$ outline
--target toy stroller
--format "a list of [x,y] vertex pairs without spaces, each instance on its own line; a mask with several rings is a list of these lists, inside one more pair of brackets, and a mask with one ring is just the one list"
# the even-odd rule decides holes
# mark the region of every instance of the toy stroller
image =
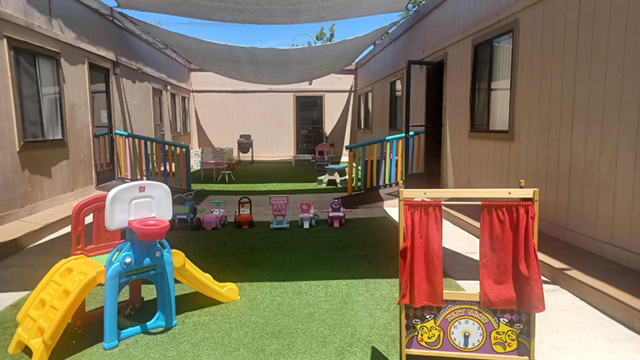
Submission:
[[[272,207],[272,213],[274,218],[270,226],[271,229],[289,229],[289,224],[286,219],[287,207],[289,200],[288,195],[278,196],[273,196],[269,196],[270,203]],[[280,216],[281,220],[278,219]]]
[[318,216],[317,212],[313,206],[313,202],[304,201],[300,203],[299,208],[300,213],[299,215],[298,226],[302,226],[306,229],[310,227],[310,226],[315,227],[318,220]]
[[332,225],[337,228],[341,225],[345,225],[346,221],[346,216],[345,212],[351,212],[351,210],[346,209],[342,207],[341,199],[333,199],[330,205],[330,209],[326,210],[322,210],[323,213],[328,213],[328,223],[330,227]]
[[182,197],[184,201],[183,205],[177,209],[170,221],[170,228],[174,230],[177,225],[189,224],[192,230],[200,230],[202,226],[202,219],[197,216],[199,211],[194,202],[192,201],[196,191],[202,190],[200,189],[196,189],[192,191],[182,194],[177,194],[172,198],[175,199]]
[[236,228],[241,228],[246,229],[250,227],[254,227],[254,222],[252,214],[252,203],[250,197],[241,197],[238,201],[238,207],[235,212],[234,221]]
[[204,229],[209,230],[217,229],[217,230],[221,229],[222,225],[226,225],[228,221],[227,216],[224,209],[220,208],[220,205],[225,203],[225,201],[210,201],[208,202],[216,204],[216,208],[212,209],[209,214],[203,216],[203,223],[202,225]]

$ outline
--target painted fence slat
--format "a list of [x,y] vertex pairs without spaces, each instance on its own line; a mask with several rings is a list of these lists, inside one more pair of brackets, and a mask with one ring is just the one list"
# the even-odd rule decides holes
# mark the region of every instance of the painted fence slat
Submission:
[[420,155],[420,136],[418,136],[416,137],[416,141],[415,160],[415,173],[420,172],[420,161],[419,163]]
[[186,189],[190,191],[192,183],[191,180],[191,173],[190,169],[191,165],[190,152],[188,148],[187,148],[185,152],[185,159],[186,157],[185,163],[186,183]]
[[124,154],[123,137],[121,136],[119,136],[120,152],[119,151],[120,158],[120,176],[124,178],[125,173]]
[[372,172],[373,182],[372,186],[375,187],[377,186],[377,172],[378,154],[377,150],[378,148],[378,144],[374,144],[373,147],[373,167]]
[[363,147],[360,148],[361,158],[361,173],[360,190],[364,190],[365,183],[364,179],[365,163],[365,148]]
[[167,168],[168,176],[168,186],[172,187],[174,186],[173,171],[173,150],[171,146],[167,146],[168,158],[168,164],[167,162],[168,170]]
[[396,175],[395,177],[396,169],[396,153],[397,141],[393,140],[391,156],[391,162],[390,179],[389,183],[395,183]]
[[380,188],[382,188],[384,180],[384,166],[385,162],[384,155],[384,150],[385,144],[384,142],[380,144],[380,163],[379,176],[379,180],[378,184]]
[[168,174],[167,169],[168,171],[167,164],[167,150],[165,145],[161,145],[162,153],[162,167],[164,183],[167,184],[168,184]]
[[[149,155],[148,142],[146,141],[144,141],[144,153],[145,161],[146,179],[149,180],[151,179],[150,174],[150,168]],[[153,146],[151,149],[151,150],[153,154]]]
[[359,163],[359,153],[358,149],[353,150],[355,151],[355,184],[356,188],[359,188],[358,182],[359,180],[359,171],[358,167]]
[[155,158],[156,152],[156,147],[152,142],[150,145],[150,172],[152,173],[151,178],[157,180],[158,180],[157,176],[157,172],[155,171],[156,157]]
[[371,186],[371,159],[371,150],[372,146],[371,145],[366,147],[367,149],[367,183],[366,188],[370,188]]
[[384,185],[388,185],[389,183],[390,161],[391,162],[392,161],[390,158],[390,153],[391,155],[390,148],[390,142],[386,142],[385,163],[386,161],[385,172],[385,181]]
[[397,182],[399,186],[403,186],[402,185],[404,179],[403,172],[403,166],[402,153],[403,155],[402,139],[398,139],[398,146],[399,152],[398,150],[397,171]]
[[162,182],[161,179],[161,153],[160,146],[162,146],[158,143],[155,144],[155,148],[156,168],[156,173],[157,181]]
[[348,154],[348,174],[347,172],[348,178],[348,195],[351,195],[353,192],[353,151],[349,149]]
[[[184,149],[180,148],[180,160],[181,158],[180,165],[180,176],[183,189],[187,189],[186,180],[185,181],[186,171],[190,171],[189,163],[188,162],[184,155]],[[186,170],[185,172],[185,168],[186,166]]]
[[175,178],[176,188],[181,188],[181,169],[180,165],[182,161],[181,157],[179,156],[180,152],[178,151],[176,147],[174,147],[173,151],[175,162]]
[[137,148],[135,139],[130,140],[131,144],[131,148],[132,168],[132,173],[130,173],[130,178],[133,180],[138,180],[137,173]]
[[130,150],[130,143],[129,138],[125,138],[125,147],[126,167],[126,171],[125,178],[130,179],[131,179],[131,175]]
[[409,164],[408,174],[412,174],[413,172],[413,168],[414,150],[414,138],[412,137],[410,141],[410,145]]
[[144,168],[142,158],[143,149],[142,144],[142,142],[139,138],[138,141],[138,165],[139,177],[142,181],[144,178]]

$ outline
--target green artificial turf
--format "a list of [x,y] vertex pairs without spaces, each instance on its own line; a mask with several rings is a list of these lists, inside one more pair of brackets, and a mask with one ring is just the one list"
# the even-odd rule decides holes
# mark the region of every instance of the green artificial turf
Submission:
[[254,165],[237,164],[234,174],[235,182],[229,176],[229,182],[224,181],[224,176],[218,183],[219,170],[216,170],[216,181],[213,180],[213,169],[204,169],[204,179],[200,180],[202,169],[192,170],[192,189],[203,189],[210,194],[225,195],[252,195],[318,193],[327,193],[346,192],[346,187],[338,187],[334,182],[330,182],[328,186],[322,187],[317,185],[317,177],[325,175],[324,171],[312,171],[313,166],[293,166],[289,163],[254,163]]
[[[83,359],[257,359],[398,359],[398,351],[398,249],[396,224],[387,218],[349,219],[345,226],[335,229],[322,222],[316,228],[302,229],[293,224],[290,230],[269,230],[269,222],[259,222],[252,229],[237,229],[230,224],[217,231],[174,230],[166,235],[172,248],[182,250],[194,264],[220,282],[234,282],[239,286],[241,300],[223,305],[181,284],[176,282],[177,327],[168,331],[159,330],[122,341],[117,349],[108,352],[102,351],[102,321],[76,329],[67,327],[51,356],[53,360],[66,358]],[[0,349],[6,349],[17,327],[15,317],[25,301],[25,297],[0,312]],[[143,284],[144,305],[129,319],[137,321],[148,321],[155,313],[155,288],[149,284]],[[92,308],[102,306],[104,287],[96,287],[87,298],[87,307]],[[455,281],[445,278],[445,290],[462,290]],[[10,358],[26,360],[28,351]],[[10,357],[5,353],[0,358]]]

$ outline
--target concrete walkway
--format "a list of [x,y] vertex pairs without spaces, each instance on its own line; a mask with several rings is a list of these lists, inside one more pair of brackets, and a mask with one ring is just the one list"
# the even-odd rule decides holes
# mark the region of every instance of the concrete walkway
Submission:
[[[543,277],[543,284],[546,306],[546,311],[537,315],[536,346],[536,358],[542,360],[563,360],[568,359],[593,360],[606,358],[620,360],[640,360],[640,336],[547,279]],[[443,229],[443,267],[465,290],[475,292],[479,290],[479,260],[478,238],[444,220]],[[384,208],[396,222],[398,219],[398,204]]]

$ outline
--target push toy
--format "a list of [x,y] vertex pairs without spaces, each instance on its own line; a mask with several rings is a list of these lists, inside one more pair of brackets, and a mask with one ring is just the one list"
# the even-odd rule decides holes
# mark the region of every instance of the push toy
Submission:
[[[126,240],[115,247],[108,256],[105,266],[82,255],[73,256],[59,262],[51,269],[29,297],[17,317],[19,326],[8,349],[10,354],[17,354],[29,345],[34,360],[43,360],[48,358],[75,311],[92,289],[99,284],[104,284],[105,288],[103,349],[108,350],[117,347],[119,342],[138,334],[160,328],[169,329],[176,325],[174,277],[191,288],[221,302],[231,302],[239,299],[237,286],[230,283],[218,283],[191,263],[182,252],[170,248],[164,237],[170,225],[168,220],[172,219],[172,202],[170,189],[161,182],[140,181],[119,186],[108,194],[105,206],[105,226],[110,232],[126,228]],[[141,279],[148,279],[156,286],[157,300],[157,314],[146,324],[138,324],[123,330],[118,330],[118,295],[128,283]]]
[[341,225],[345,225],[346,221],[346,216],[345,212],[351,212],[351,210],[346,209],[342,207],[341,199],[333,199],[330,205],[330,209],[326,210],[322,210],[323,213],[328,213],[328,222],[329,226],[333,225],[333,227],[338,227]]
[[246,229],[250,227],[254,227],[254,222],[252,214],[252,203],[250,197],[241,197],[238,201],[238,207],[235,212],[234,221],[236,228],[241,228]]
[[313,206],[313,201],[311,202],[304,201],[299,204],[299,209],[300,213],[299,216],[298,225],[306,229],[310,227],[310,226],[315,227],[318,221],[318,216],[317,212]]
[[188,224],[190,225],[191,229],[196,231],[202,229],[202,219],[197,216],[198,212],[198,209],[193,201],[194,193],[202,189],[196,189],[192,191],[182,194],[178,194],[173,197],[173,199],[181,197],[185,200],[182,206],[177,209],[176,213],[174,213],[170,221],[170,228],[174,230],[177,225]]
[[[286,219],[287,207],[289,200],[289,195],[276,195],[274,196],[270,195],[269,197],[270,203],[272,207],[272,213],[274,217],[270,226],[271,229],[289,229],[289,224]],[[281,218],[280,220],[277,218]]]
[[220,208],[220,205],[225,203],[225,201],[210,201],[208,202],[216,204],[216,208],[211,210],[209,214],[203,216],[203,221],[202,219],[204,229],[209,230],[217,229],[217,230],[221,229],[222,225],[226,225],[228,221],[227,216],[224,209]]

